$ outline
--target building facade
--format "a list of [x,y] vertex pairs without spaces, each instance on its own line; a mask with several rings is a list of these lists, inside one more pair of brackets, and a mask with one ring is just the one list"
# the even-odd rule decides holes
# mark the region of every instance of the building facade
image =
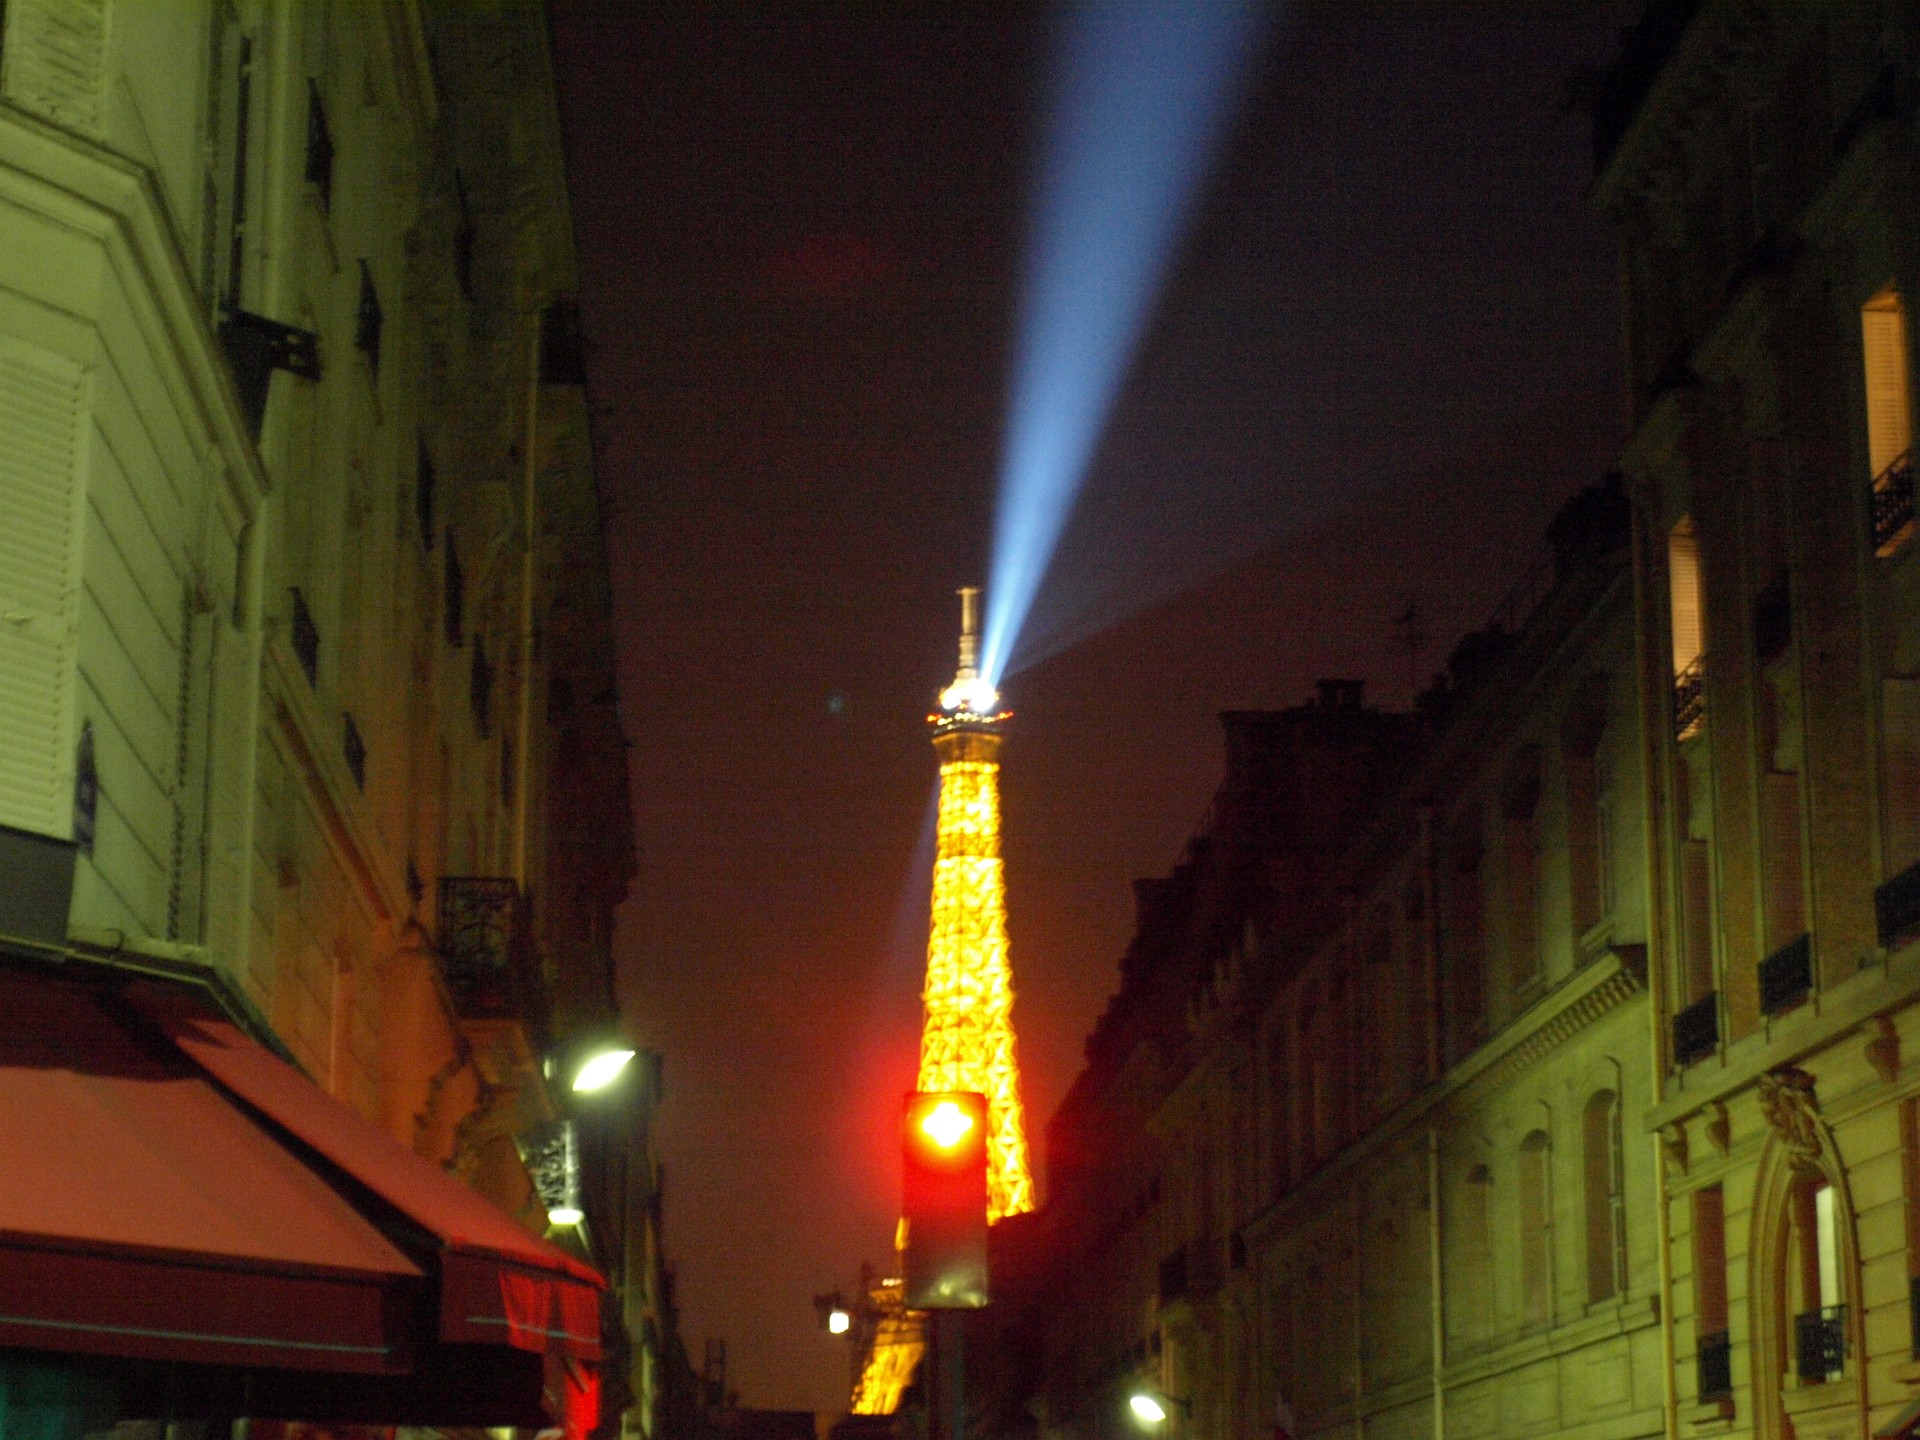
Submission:
[[1006,1434],[1119,1435],[1131,1389],[1157,1391],[1176,1435],[1408,1436],[1907,1436],[1920,1410],[1920,796],[1920,545],[1914,544],[1910,301],[1920,283],[1920,200],[1914,159],[1920,22],[1906,5],[1680,0],[1651,5],[1595,88],[1596,205],[1620,230],[1633,433],[1616,477],[1574,499],[1552,527],[1552,582],[1510,623],[1467,638],[1418,717],[1377,715],[1337,683],[1311,705],[1275,716],[1228,716],[1228,776],[1183,863],[1166,879],[1139,882],[1139,927],[1081,1076],[1050,1128],[1045,1277],[1026,1312],[981,1326],[1046,1336],[1026,1410],[996,1394],[978,1412]]
[[0,877],[0,923],[12,962],[136,970],[195,988],[358,1116],[612,1280],[601,1318],[603,1431],[644,1435],[663,1341],[657,1162],[649,1140],[660,1067],[650,1056],[601,1096],[572,1095],[573,1065],[618,1038],[610,928],[634,862],[626,782],[562,151],[545,9],[533,0],[204,0],[170,7],[108,0],[20,0],[0,28],[0,428]]

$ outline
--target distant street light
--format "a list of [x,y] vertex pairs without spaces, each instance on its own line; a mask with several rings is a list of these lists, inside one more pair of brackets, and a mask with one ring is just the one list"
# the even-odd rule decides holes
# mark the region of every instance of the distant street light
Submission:
[[584,1218],[584,1211],[573,1204],[563,1204],[549,1209],[547,1215],[550,1225],[568,1227],[580,1224]]
[[843,1307],[836,1307],[829,1311],[827,1322],[827,1328],[830,1334],[842,1335],[847,1333],[851,1327],[851,1313]]

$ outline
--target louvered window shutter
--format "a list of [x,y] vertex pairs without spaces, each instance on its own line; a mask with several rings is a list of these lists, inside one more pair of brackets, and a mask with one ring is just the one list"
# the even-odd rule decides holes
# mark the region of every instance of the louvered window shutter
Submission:
[[83,492],[79,474],[81,422],[85,379],[82,369],[61,357],[0,337],[0,514],[7,518],[0,530],[0,825],[62,839],[72,834],[75,752],[78,734],[75,698]]

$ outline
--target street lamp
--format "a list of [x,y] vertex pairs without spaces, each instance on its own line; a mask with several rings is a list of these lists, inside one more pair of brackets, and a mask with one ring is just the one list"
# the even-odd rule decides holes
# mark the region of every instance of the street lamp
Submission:
[[593,1049],[581,1057],[575,1066],[570,1088],[577,1093],[594,1093],[605,1089],[615,1081],[635,1057],[637,1051],[624,1045],[610,1044]]
[[1128,1399],[1128,1406],[1136,1422],[1140,1427],[1150,1429],[1159,1427],[1168,1420],[1171,1407],[1177,1407],[1184,1413],[1191,1411],[1190,1403],[1156,1390],[1143,1388],[1133,1392]]

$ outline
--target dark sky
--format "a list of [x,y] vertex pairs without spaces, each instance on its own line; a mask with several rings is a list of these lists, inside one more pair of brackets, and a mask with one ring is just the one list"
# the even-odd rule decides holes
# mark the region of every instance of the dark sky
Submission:
[[[621,638],[641,870],[618,937],[630,1023],[666,1056],[667,1247],[678,1269],[689,1350],[724,1336],[743,1404],[831,1409],[846,1403],[846,1348],[817,1330],[809,1298],[887,1259],[898,1201],[897,1104],[914,1079],[929,854],[922,839],[936,775],[923,718],[954,666],[955,586],[983,579],[1029,166],[1039,133],[1047,8],[983,3],[728,5],[562,0],[557,27]],[[1561,112],[1562,82],[1577,65],[1609,58],[1631,3],[1322,0],[1288,6],[1095,463],[1089,490],[1036,614],[1047,637],[1003,686],[1015,713],[1003,779],[1017,1027],[1034,1139],[1071,1081],[1131,930],[1131,878],[1167,871],[1201,818],[1220,768],[1217,711],[1297,704],[1320,675],[1360,676],[1396,704],[1527,570],[1556,505],[1607,467],[1624,435],[1613,243],[1586,205],[1586,122]],[[1414,600],[1433,639],[1413,665],[1393,650],[1392,616]]]

